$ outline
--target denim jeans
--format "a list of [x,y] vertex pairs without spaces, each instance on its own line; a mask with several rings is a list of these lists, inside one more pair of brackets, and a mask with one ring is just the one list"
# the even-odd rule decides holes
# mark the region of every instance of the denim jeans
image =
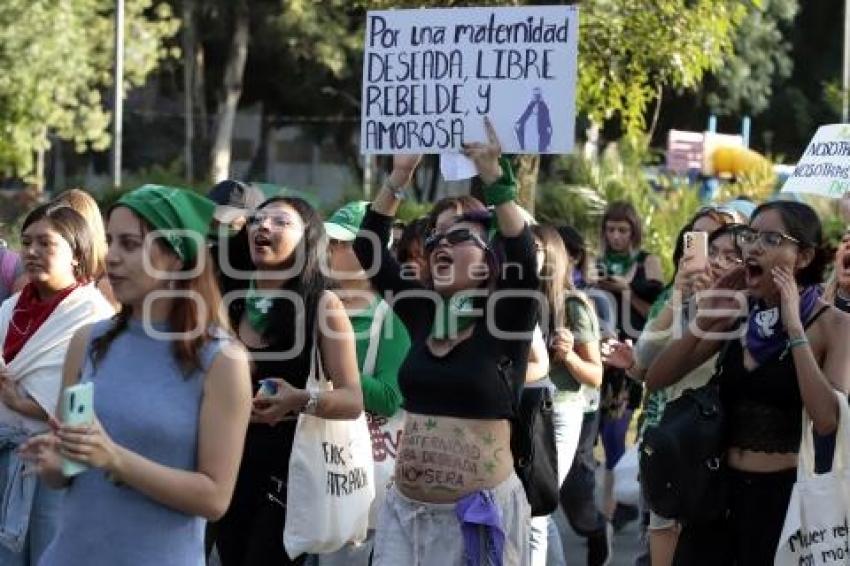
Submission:
[[[16,553],[0,544],[0,565],[7,566],[36,566],[41,556],[57,532],[60,507],[65,490],[54,490],[48,487],[39,479],[36,485],[27,534],[22,552]],[[8,461],[11,451],[0,451],[0,485],[5,485],[8,468]]]
[[[573,401],[561,402],[555,401],[553,409],[553,420],[558,461],[558,477],[559,485],[563,484],[573,462],[580,436],[584,414],[584,405]],[[549,528],[555,524],[550,516],[532,517],[530,543],[532,559],[532,566],[546,566],[549,562],[547,558],[548,547],[551,537],[553,546],[558,544],[561,538],[552,536],[553,530],[557,536],[557,529]]]

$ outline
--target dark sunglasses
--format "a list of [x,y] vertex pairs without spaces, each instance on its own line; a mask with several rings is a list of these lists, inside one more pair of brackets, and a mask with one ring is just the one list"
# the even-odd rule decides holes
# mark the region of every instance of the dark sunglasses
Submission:
[[475,233],[469,229],[462,228],[445,233],[433,233],[426,238],[424,246],[427,253],[430,253],[436,249],[444,239],[449,246],[454,246],[462,243],[471,241],[483,249],[488,249],[487,244]]
[[775,248],[780,246],[786,240],[799,245],[801,243],[798,239],[778,231],[757,231],[747,227],[741,227],[735,231],[736,241],[740,247],[751,247],[760,241],[763,247],[768,248]]

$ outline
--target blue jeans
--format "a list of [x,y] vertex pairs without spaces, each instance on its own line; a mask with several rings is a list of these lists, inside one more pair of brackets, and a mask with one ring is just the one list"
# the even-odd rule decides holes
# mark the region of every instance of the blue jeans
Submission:
[[[15,553],[0,544],[0,565],[7,566],[36,566],[42,554],[54,537],[58,529],[60,507],[65,490],[52,490],[39,479],[35,491],[26,541],[22,553]],[[0,486],[5,485],[8,466],[9,451],[0,451]]]

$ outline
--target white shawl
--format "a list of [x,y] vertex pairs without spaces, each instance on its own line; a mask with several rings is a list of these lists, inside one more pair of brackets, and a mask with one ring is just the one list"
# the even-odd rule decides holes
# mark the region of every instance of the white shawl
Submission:
[[[76,289],[61,302],[10,363],[5,366],[6,372],[17,384],[20,392],[26,394],[33,399],[50,415],[54,415],[61,387],[63,364],[71,338],[78,329],[86,325],[113,316],[114,310],[95,286],[90,284]],[[20,427],[32,433],[46,430],[46,423],[26,417],[10,409],[0,402],[0,424]],[[19,298],[20,292],[0,304],[0,345],[4,344],[10,322]]]

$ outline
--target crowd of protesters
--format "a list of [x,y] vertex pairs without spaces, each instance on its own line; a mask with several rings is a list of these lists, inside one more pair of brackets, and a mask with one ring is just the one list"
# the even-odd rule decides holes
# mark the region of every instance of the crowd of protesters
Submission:
[[[647,546],[636,564],[772,565],[797,468],[803,409],[815,424],[819,469],[828,469],[838,420],[836,392],[850,389],[850,252],[846,235],[831,261],[814,210],[799,202],[738,200],[700,209],[682,230],[670,255],[676,271],[668,282],[659,257],[642,248],[642,220],[629,202],[611,202],[602,218],[599,242],[588,243],[573,227],[538,224],[516,203],[516,181],[488,122],[486,141],[464,146],[483,185],[483,201],[469,196],[444,198],[425,217],[403,225],[394,218],[420,157],[395,155],[391,172],[373,202],[350,202],[325,219],[302,197],[266,194],[250,184],[225,180],[204,197],[183,189],[149,185],[127,193],[103,212],[85,191],[71,190],[29,212],[21,226],[20,250],[0,249],[0,565],[202,565],[216,552],[223,566],[322,564],[544,565],[551,562],[601,566],[612,562],[614,530],[639,519]],[[351,422],[365,411],[376,422],[403,417],[392,481],[385,485],[366,539],[328,554],[289,556],[284,546],[290,457],[301,414]],[[613,473],[630,443],[640,443],[682,394],[716,379],[729,426],[723,465],[726,491],[707,494],[723,511],[701,522],[668,515],[648,497],[633,505],[617,501]],[[555,455],[551,466],[559,504],[573,530],[587,540],[586,554],[564,557],[550,511],[537,513],[515,444],[523,391],[549,391]],[[63,422],[60,407],[65,389],[88,382],[95,386],[92,423]],[[700,264],[684,241],[696,233],[706,233],[707,260]],[[332,387],[319,392],[307,386],[317,359]],[[464,457],[434,462],[433,445],[457,445]],[[62,470],[69,460],[86,467],[73,477]],[[603,473],[597,476],[596,443],[604,456]],[[644,486],[659,479],[641,474]]]

